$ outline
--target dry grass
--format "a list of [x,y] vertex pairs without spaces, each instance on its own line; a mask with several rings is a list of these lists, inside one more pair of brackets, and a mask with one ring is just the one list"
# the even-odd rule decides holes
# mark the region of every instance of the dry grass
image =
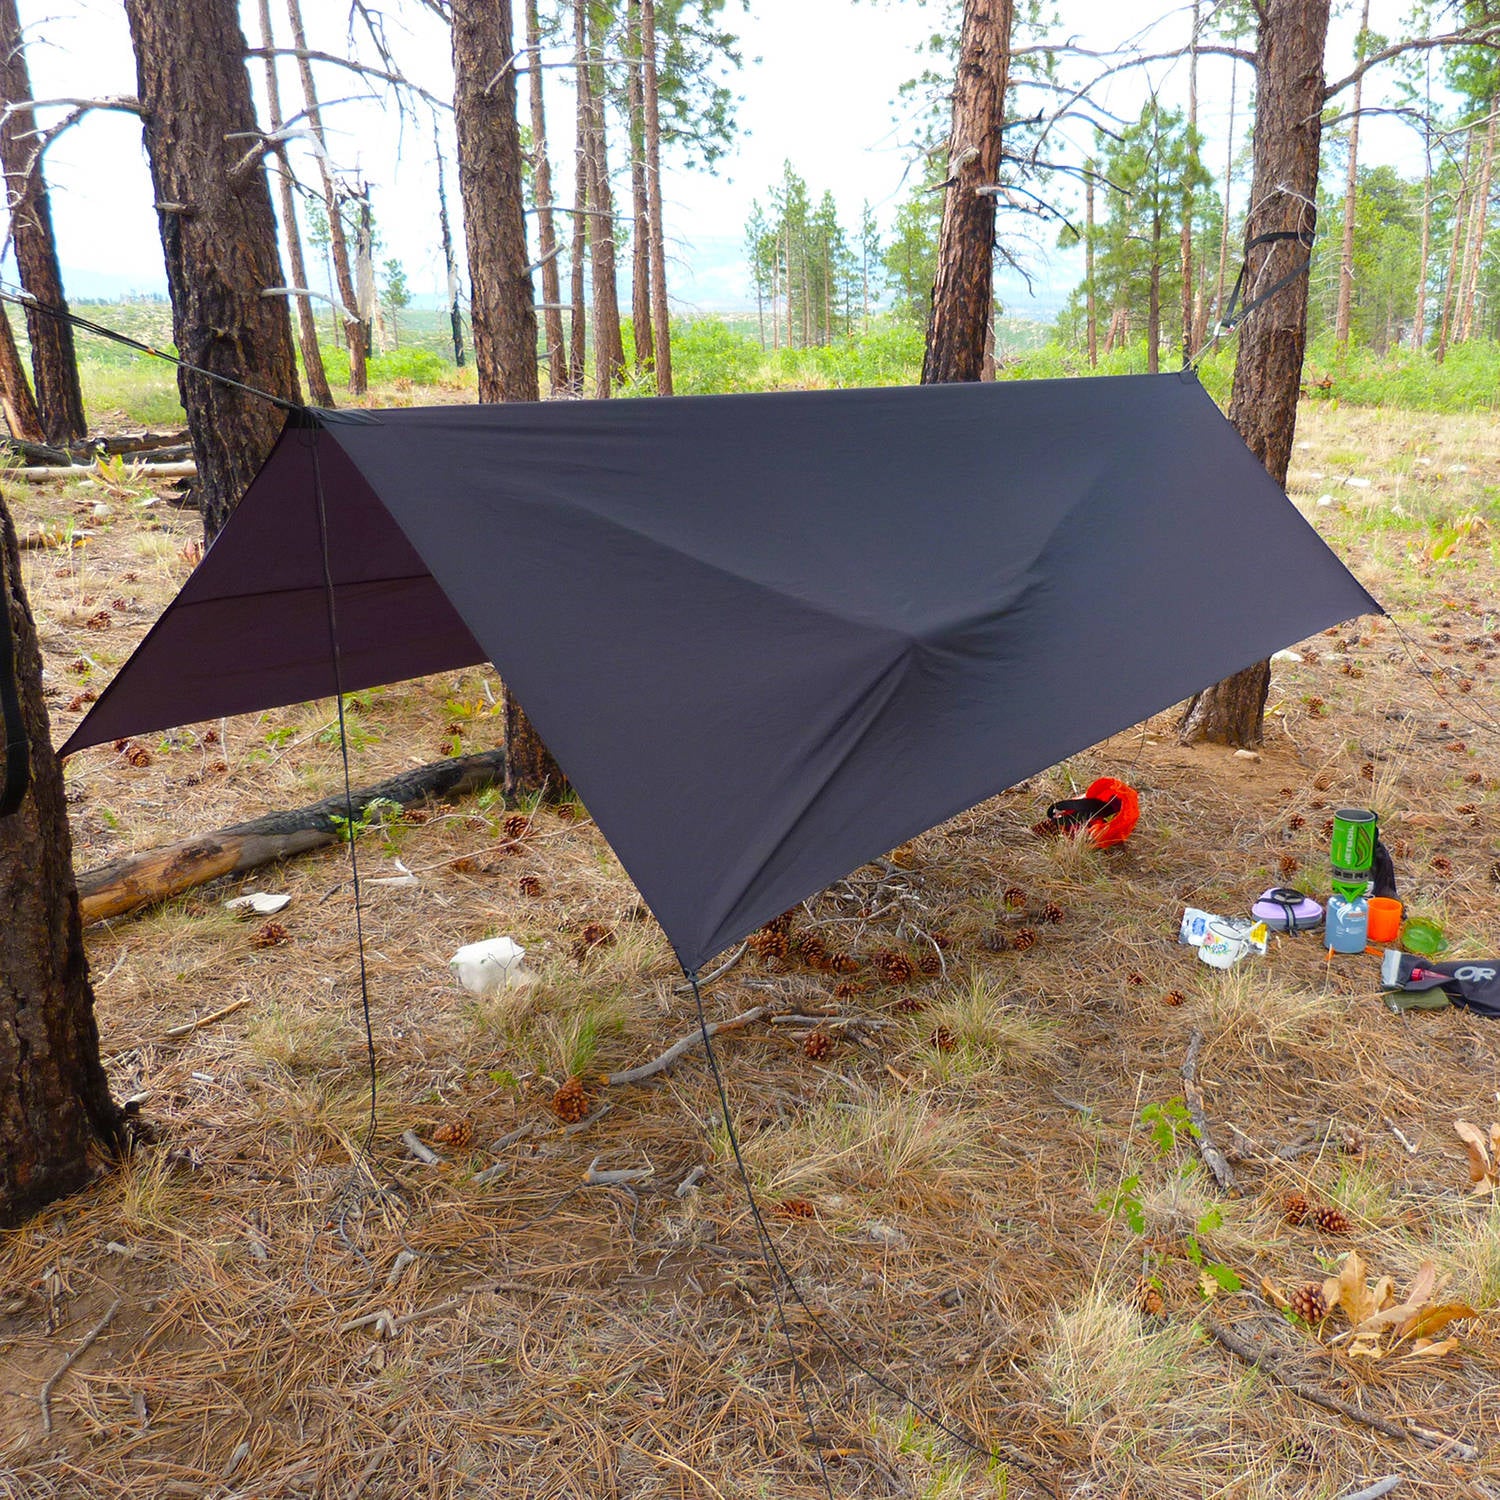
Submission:
[[[1349,1246],[1403,1284],[1431,1256],[1476,1308],[1500,1308],[1500,1212],[1470,1197],[1453,1118],[1494,1119],[1500,1028],[1458,1012],[1396,1016],[1380,1003],[1373,959],[1326,963],[1314,939],[1276,940],[1269,956],[1219,975],[1173,941],[1183,904],[1238,912],[1267,884],[1321,880],[1322,820],[1340,803],[1372,801],[1382,811],[1410,908],[1443,913],[1458,953],[1494,954],[1500,922],[1492,831],[1500,780],[1497,715],[1493,540],[1472,524],[1441,558],[1432,541],[1467,514],[1490,515],[1500,479],[1500,433],[1485,419],[1374,415],[1317,408],[1303,422],[1293,495],[1398,612],[1441,695],[1413,672],[1393,625],[1370,619],[1302,644],[1319,659],[1278,668],[1260,761],[1178,746],[1165,715],[992,800],[807,903],[797,925],[867,957],[880,946],[942,957],[942,972],[888,985],[865,963],[854,996],[834,997],[835,976],[746,956],[707,995],[715,1018],[761,1006],[866,1020],[809,1057],[805,1028],[755,1026],[725,1035],[719,1049],[740,1140],[774,1244],[806,1300],[786,1308],[830,1482],[839,1495],[1327,1500],[1395,1471],[1413,1496],[1500,1497],[1494,1319],[1458,1323],[1459,1351],[1429,1363],[1364,1362],[1276,1314],[1257,1289],[1321,1279]],[[93,1187],[0,1240],[0,1496],[516,1497],[815,1497],[824,1489],[713,1085],[696,1053],[650,1085],[608,1090],[598,1076],[651,1058],[694,1024],[667,946],[593,827],[541,808],[519,850],[506,848],[499,800],[488,795],[362,834],[365,875],[416,871],[416,887],[367,885],[366,934],[380,1083],[373,1148],[347,864],[331,849],[89,932],[103,1044],[117,1095],[142,1094],[151,1139]],[[338,754],[326,702],[149,737],[147,767],[105,748],[75,758],[67,777],[80,867],[320,796],[337,784]],[[22,526],[85,524],[97,534],[79,552],[26,554],[57,730],[67,729],[185,576],[193,519],[79,487],[16,496]],[[359,782],[495,738],[484,673],[468,672],[358,695],[350,719]],[[1108,771],[1141,788],[1144,815],[1129,845],[1109,854],[1028,834],[1043,806]],[[1452,1433],[1480,1451],[1474,1461],[1388,1438],[1308,1404],[1233,1361],[1204,1331],[1205,1312],[1273,1353],[1286,1374],[1386,1419]],[[1241,1179],[1238,1197],[1214,1189],[1186,1132],[1163,1147],[1142,1115],[1182,1095],[1181,1058],[1195,1028],[1209,1120]],[[525,945],[536,982],[484,1001],[457,988],[446,961],[459,944],[505,932]],[[220,903],[243,889],[286,890],[289,944],[263,950]],[[42,1434],[36,1393],[117,1296],[120,1313],[53,1394],[54,1435]],[[1343,1207],[1354,1227],[1343,1240],[1283,1222],[1290,1190]],[[818,1325],[892,1385],[999,1456],[982,1457],[837,1358]],[[553,1091],[577,1074],[602,1114],[570,1131],[550,1111]],[[1193,1249],[1244,1282],[1206,1305]],[[1056,926],[1003,907],[1010,886],[1064,911]],[[584,1184],[599,1169],[651,1169],[632,1189]],[[1030,951],[991,952],[988,932],[1038,931]],[[400,1143],[403,1130],[438,1144],[439,1166],[422,1167]],[[239,1000],[241,1009],[185,1036],[167,1030]],[[1161,1290],[1161,1316],[1136,1311],[1141,1276]],[[586,923],[607,926],[615,941],[578,953]]]

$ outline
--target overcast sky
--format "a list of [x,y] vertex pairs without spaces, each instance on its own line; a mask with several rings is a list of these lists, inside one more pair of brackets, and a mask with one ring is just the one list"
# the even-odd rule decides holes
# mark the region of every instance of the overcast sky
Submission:
[[[742,262],[744,226],[752,199],[764,196],[789,158],[817,196],[831,188],[851,231],[866,200],[887,225],[905,189],[910,110],[898,101],[898,87],[924,65],[918,51],[941,9],[906,0],[754,0],[750,14],[730,0],[725,24],[741,36],[745,66],[727,80],[739,95],[737,147],[710,174],[668,166],[666,224],[679,263],[672,291],[685,309],[742,303],[749,293]],[[60,249],[75,295],[165,290],[161,254],[138,122],[126,114],[96,114],[59,140],[47,156]],[[386,254],[402,260],[414,292],[436,293],[443,282],[437,238],[434,156],[429,118],[403,122],[388,102],[349,104],[329,111],[331,155],[370,179]],[[121,0],[20,0],[37,98],[134,93],[134,70]],[[1064,33],[1100,50],[1132,38],[1146,51],[1166,51],[1186,39],[1191,9],[1131,0],[1059,0]],[[403,28],[392,29],[407,71],[435,94],[451,93],[446,31],[435,18],[415,5],[386,4],[387,15],[409,12]],[[1233,63],[1205,57],[1200,64],[1200,116],[1210,170],[1223,173]],[[1392,161],[1407,171],[1419,170],[1420,144],[1409,126],[1375,118],[1364,134],[1364,159]],[[1038,281],[1044,310],[1078,273],[1069,259],[1050,251],[1055,225],[1020,247]],[[312,46],[337,53],[345,50],[347,0],[302,0]],[[1099,100],[1122,115],[1138,111],[1144,85],[1139,69],[1118,78]],[[1330,48],[1330,75],[1340,71],[1352,53],[1355,20],[1339,19]],[[1371,27],[1398,36],[1403,7],[1399,0],[1373,0]],[[1174,102],[1186,92],[1185,62],[1152,70],[1164,98]],[[354,76],[323,68],[319,87],[328,100],[361,91]],[[565,70],[549,75],[552,116],[562,128],[570,119]],[[1241,67],[1235,93],[1235,132],[1244,129],[1248,71]],[[1014,277],[1001,289],[1012,312],[1028,311],[1023,285]],[[299,99],[295,68],[288,60],[281,80],[284,101]],[[258,45],[255,5],[247,4],[244,19],[251,45]],[[283,46],[287,44],[282,0],[272,0]],[[1085,136],[1077,129],[1068,150],[1081,156]],[[451,151],[451,123],[444,122],[445,150]]]

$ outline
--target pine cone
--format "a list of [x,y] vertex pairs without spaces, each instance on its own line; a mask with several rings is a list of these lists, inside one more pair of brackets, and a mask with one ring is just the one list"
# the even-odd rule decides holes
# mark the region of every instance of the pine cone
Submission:
[[803,963],[815,969],[825,968],[828,961],[828,949],[823,939],[815,933],[804,933],[797,941],[795,945],[797,955]]
[[1049,819],[1043,819],[1031,825],[1030,831],[1036,836],[1047,839],[1058,838],[1064,830],[1061,825]]
[[527,875],[520,878],[518,882],[518,892],[522,897],[535,898],[540,897],[543,893],[543,888],[539,879],[534,875]]
[[815,1218],[816,1212],[814,1206],[804,1198],[790,1197],[781,1201],[778,1205],[778,1212],[790,1218],[807,1219]]
[[910,982],[914,976],[915,970],[909,955],[901,951],[889,949],[879,949],[873,956],[873,963],[881,978],[889,983],[898,984]]
[[1287,826],[1288,832],[1295,832],[1300,830],[1305,826],[1306,820],[1304,816],[1300,814],[1294,814],[1288,819]]
[[761,930],[787,933],[791,931],[797,912],[797,907],[786,911],[765,924]]
[[1362,1132],[1352,1127],[1345,1127],[1341,1132],[1339,1141],[1340,1149],[1344,1154],[1357,1157],[1362,1157],[1366,1154],[1367,1142]]
[[1183,1005],[1187,997],[1182,991],[1174,989],[1164,993],[1163,1002],[1166,1006],[1175,1007]]
[[762,959],[779,959],[787,957],[790,950],[790,940],[785,930],[763,927],[752,934],[748,940],[751,950]]
[[1483,773],[1475,771],[1475,772],[1466,773],[1463,778],[1464,783],[1470,785],[1480,785],[1484,779]]
[[1283,854],[1280,858],[1278,864],[1279,873],[1283,879],[1288,879],[1295,875],[1300,868],[1300,861],[1294,856],[1290,854]]
[[1287,1461],[1306,1466],[1317,1462],[1317,1451],[1315,1446],[1308,1438],[1289,1435],[1282,1440],[1281,1451]]
[[139,769],[152,765],[152,757],[149,751],[142,746],[133,742],[126,747],[125,758],[129,764]]
[[530,829],[531,819],[525,814],[516,813],[506,817],[502,826],[505,836],[509,839],[520,839],[526,836]]
[[613,930],[602,923],[590,922],[585,925],[571,952],[576,962],[582,962],[595,952],[612,946],[616,940]]
[[1021,928],[1014,933],[1011,938],[1011,946],[1013,950],[1019,952],[1028,950],[1037,943],[1037,933],[1032,928]]
[[1373,782],[1374,778],[1374,766],[1372,762],[1366,762],[1361,765],[1360,771],[1360,775],[1362,779]]
[[1432,869],[1439,874],[1451,874],[1453,869],[1452,861],[1446,856],[1440,854],[1433,857],[1430,862]]
[[[998,953],[1008,951],[1011,943],[1008,934],[996,927],[985,932],[981,938],[981,945],[987,952]],[[1497,868],[1500,868],[1500,862],[1497,862]],[[1500,880],[1499,874],[1496,879]]]
[[1313,784],[1318,791],[1327,791],[1332,788],[1335,778],[1333,773],[1328,770],[1324,770],[1315,777]]
[[958,1044],[958,1040],[955,1034],[948,1026],[939,1025],[932,1033],[929,1039],[931,1047],[940,1052],[947,1053],[956,1050]]
[[946,930],[936,929],[930,933],[931,939],[938,949],[945,951],[951,950],[953,944],[953,938]]
[[1146,983],[1146,976],[1139,971],[1132,970],[1127,973],[1126,978],[1127,984],[1133,987],[1143,987]]
[[469,1145],[474,1135],[474,1126],[471,1120],[461,1119],[438,1126],[432,1133],[433,1144],[447,1147],[454,1150],[461,1150]]
[[828,955],[827,962],[828,971],[838,974],[849,974],[857,972],[861,967],[859,959],[853,954],[847,951],[841,950]]
[[863,992],[864,986],[859,983],[845,980],[834,985],[833,994],[836,999],[851,999]]
[[1297,1226],[1301,1225],[1307,1217],[1310,1207],[1309,1202],[1305,1195],[1299,1191],[1291,1191],[1284,1196],[1282,1206],[1282,1214],[1284,1221],[1290,1225]]
[[268,921],[253,934],[250,940],[252,946],[258,948],[269,948],[286,944],[291,941],[291,935],[285,927],[273,921]]
[[1163,1315],[1165,1310],[1164,1300],[1158,1286],[1143,1278],[1137,1282],[1132,1299],[1135,1310],[1143,1316],[1155,1318]]
[[1345,1235],[1351,1231],[1351,1222],[1343,1211],[1333,1204],[1317,1207],[1310,1215],[1310,1221],[1317,1230],[1329,1235]]
[[828,1057],[834,1049],[834,1040],[828,1032],[820,1029],[811,1033],[804,1042],[803,1050],[808,1057],[816,1061]]
[[1027,895],[1023,888],[1014,885],[1005,889],[1002,896],[1002,901],[1005,908],[1009,910],[1021,910],[1027,905]]
[[1334,830],[1334,818],[1329,818],[1324,820],[1321,826],[1320,832],[1322,839],[1327,839],[1331,838]]
[[895,1003],[894,1008],[897,1012],[904,1014],[916,1014],[922,1012],[925,1008],[925,1003],[919,996],[912,994],[902,995]]
[[1060,905],[1054,902],[1047,902],[1036,915],[1036,920],[1042,924],[1055,925],[1061,923],[1065,918],[1065,911]]
[[1454,808],[1457,814],[1466,816],[1474,814],[1477,810],[1477,804],[1467,802],[1459,804]]
[[579,804],[575,802],[566,801],[558,804],[554,810],[559,820],[566,823],[577,822],[583,815],[583,810]]
[[1314,1326],[1322,1322],[1328,1313],[1328,1306],[1320,1284],[1309,1283],[1293,1291],[1288,1299],[1292,1311],[1307,1324]]
[[587,1118],[590,1112],[590,1101],[581,1079],[575,1076],[571,1078],[555,1091],[552,1101],[553,1111],[566,1123],[577,1123]]
[[917,962],[917,967],[924,976],[936,976],[942,972],[942,958],[936,949],[930,949],[920,953]]

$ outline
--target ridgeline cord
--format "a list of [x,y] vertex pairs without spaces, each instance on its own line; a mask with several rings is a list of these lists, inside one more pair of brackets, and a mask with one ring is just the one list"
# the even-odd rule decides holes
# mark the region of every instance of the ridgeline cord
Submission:
[[370,1088],[369,1122],[363,1148],[367,1155],[373,1145],[377,1126],[377,1068],[371,1016],[363,922],[362,896],[358,863],[356,817],[353,796],[343,688],[341,648],[337,620],[335,588],[331,568],[325,495],[318,450],[318,428],[305,428],[305,439],[311,455],[332,668],[343,776],[345,804],[345,837],[348,845],[352,879],[361,1000],[366,1041]]
[[[816,1332],[837,1357],[872,1381],[876,1386],[972,1452],[994,1462],[1036,1473],[1034,1465],[1016,1455],[1004,1456],[952,1426],[889,1379],[864,1364],[848,1346],[827,1327],[802,1296],[795,1279],[781,1257],[770,1234],[748,1173],[731,1117],[727,1095],[712,1038],[706,1020],[698,977],[695,971],[686,975],[693,992],[705,1051],[719,1097],[724,1124],[771,1279],[783,1336],[790,1350],[795,1374],[801,1367],[786,1320],[777,1274]],[[819,1446],[817,1452],[826,1487],[830,1484]],[[810,1413],[807,1420],[816,1443],[817,1436]]]
[[0,303],[9,303],[27,310],[33,310],[60,322],[66,322],[79,329],[91,333],[215,382],[259,398],[284,411],[298,413],[309,410],[304,404],[292,401],[215,371],[210,370],[57,305],[44,302],[21,289],[0,282]]

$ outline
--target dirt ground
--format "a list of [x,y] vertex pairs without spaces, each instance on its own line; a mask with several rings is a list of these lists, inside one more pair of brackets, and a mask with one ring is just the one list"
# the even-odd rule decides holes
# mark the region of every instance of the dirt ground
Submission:
[[[360,832],[370,1012],[379,1075],[373,1130],[347,850],[333,847],[89,930],[103,1046],[117,1097],[140,1099],[141,1145],[93,1187],[0,1240],[0,1496],[567,1497],[1336,1497],[1399,1474],[1398,1497],[1500,1497],[1500,1212],[1471,1183],[1455,1122],[1500,1120],[1500,1025],[1457,1010],[1396,1014],[1383,1003],[1375,957],[1326,960],[1316,937],[1273,938],[1269,954],[1217,973],[1174,940],[1184,904],[1234,914],[1277,882],[1326,893],[1326,819],[1349,802],[1378,808],[1408,908],[1439,919],[1457,956],[1500,955],[1497,546],[1500,428],[1494,417],[1424,417],[1308,406],[1299,435],[1292,496],[1392,612],[1294,645],[1302,660],[1278,662],[1260,758],[1177,745],[1170,710],[953,820],[806,903],[785,938],[762,937],[705,990],[711,1019],[768,1009],[717,1044],[735,1129],[771,1246],[796,1288],[770,1276],[702,1052],[634,1086],[600,1080],[655,1057],[696,1024],[669,950],[583,808],[537,809],[522,828],[492,792]],[[64,489],[7,485],[21,531],[82,543],[25,553],[59,742],[190,571],[198,522],[121,473]],[[176,731],[75,756],[67,768],[78,868],[326,795],[341,774],[332,704],[321,703]],[[492,675],[470,672],[358,694],[348,718],[357,784],[495,740]],[[1104,852],[1031,832],[1046,803],[1106,772],[1141,790],[1142,824],[1125,848]],[[524,944],[537,982],[491,1000],[461,990],[446,962],[459,944],[504,933]],[[1220,1189],[1186,1120],[1184,1066],[1194,1039],[1203,1117],[1235,1180]],[[275,926],[235,918],[223,901],[250,890],[291,895]],[[1410,1309],[1355,1334],[1359,1297]],[[1343,1272],[1343,1300],[1322,1319],[1307,1293]]]

